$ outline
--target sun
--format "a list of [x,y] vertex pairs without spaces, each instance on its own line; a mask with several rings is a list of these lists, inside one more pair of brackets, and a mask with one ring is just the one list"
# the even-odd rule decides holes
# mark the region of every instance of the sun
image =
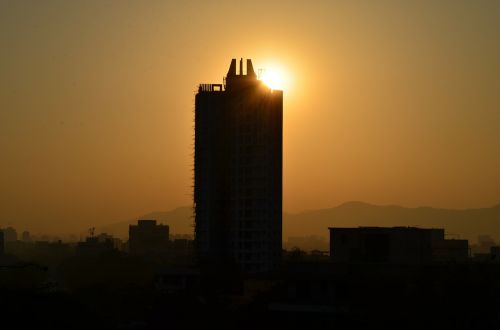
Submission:
[[274,90],[281,90],[285,89],[286,85],[286,75],[284,71],[277,68],[265,68],[267,69],[262,69],[260,73],[259,78],[262,82],[270,88]]

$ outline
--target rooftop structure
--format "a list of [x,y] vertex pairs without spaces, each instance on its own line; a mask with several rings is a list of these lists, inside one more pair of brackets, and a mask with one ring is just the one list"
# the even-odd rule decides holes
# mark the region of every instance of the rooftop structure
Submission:
[[282,241],[282,136],[283,92],[278,90],[272,90],[257,79],[251,60],[246,60],[246,75],[243,66],[243,59],[239,64],[239,74],[237,70],[236,59],[232,59],[224,84],[201,84],[196,95],[195,106],[195,140],[194,175],[195,239],[198,256],[201,261],[236,265],[245,272],[262,272],[272,270],[280,260]]

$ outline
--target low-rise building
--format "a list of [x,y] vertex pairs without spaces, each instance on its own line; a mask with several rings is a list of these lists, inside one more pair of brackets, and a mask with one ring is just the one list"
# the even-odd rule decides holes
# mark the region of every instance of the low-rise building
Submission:
[[341,262],[361,262],[415,264],[437,261],[455,262],[467,260],[469,253],[468,240],[445,240],[444,229],[427,229],[411,227],[359,227],[357,228],[330,228],[330,256],[332,261]]
[[115,250],[114,245],[112,239],[106,239],[102,240],[95,236],[85,238],[87,239],[83,242],[79,242],[77,245],[76,250],[77,255],[86,256],[96,256],[104,254],[102,253],[107,253]]
[[10,242],[17,241],[18,237],[18,235],[16,229],[12,227],[5,227],[7,228],[0,229],[4,234],[4,242]]
[[500,262],[500,246],[492,246],[490,249],[491,260],[494,262]]
[[4,234],[2,230],[0,230],[0,255],[3,255],[4,253],[5,244],[4,241]]
[[156,220],[139,220],[137,225],[129,225],[129,252],[133,255],[150,256],[166,254],[169,248],[169,225],[157,224]]

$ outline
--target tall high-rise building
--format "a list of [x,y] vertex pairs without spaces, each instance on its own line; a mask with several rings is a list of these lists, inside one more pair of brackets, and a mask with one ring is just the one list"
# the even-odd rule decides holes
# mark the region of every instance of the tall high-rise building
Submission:
[[283,91],[273,90],[257,79],[251,60],[246,60],[246,75],[241,60],[238,73],[236,60],[233,59],[223,84],[200,84],[195,100],[194,205],[195,209],[195,240],[198,256],[201,261],[233,264],[239,266],[243,272],[264,272],[275,268],[281,258],[282,244],[282,143]]

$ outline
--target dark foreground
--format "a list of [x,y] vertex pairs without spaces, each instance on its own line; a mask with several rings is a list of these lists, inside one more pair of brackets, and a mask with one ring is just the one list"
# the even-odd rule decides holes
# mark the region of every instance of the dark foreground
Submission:
[[219,267],[204,267],[178,266],[149,261],[118,254],[90,258],[74,257],[48,267],[3,256],[0,272],[0,312],[2,324],[20,328],[79,329],[175,329],[179,328],[258,329],[262,327],[280,329],[292,328],[353,329],[500,329],[500,264],[484,263],[440,264],[413,266],[365,264],[335,264],[325,261],[288,261],[275,273],[249,277],[244,277],[236,271]]

